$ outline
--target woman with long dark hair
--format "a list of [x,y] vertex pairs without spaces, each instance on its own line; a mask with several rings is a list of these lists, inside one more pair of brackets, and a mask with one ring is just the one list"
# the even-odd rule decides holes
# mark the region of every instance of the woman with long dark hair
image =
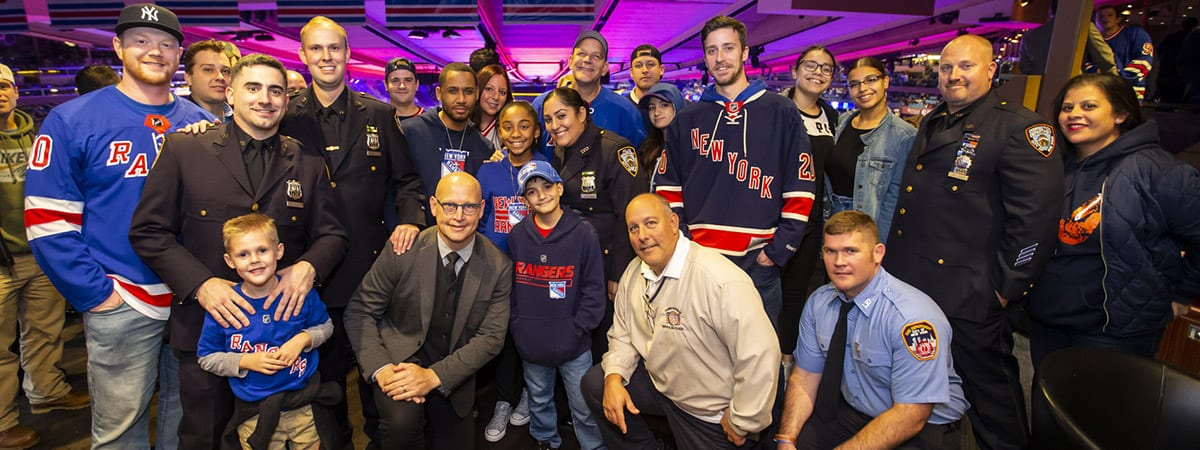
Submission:
[[1044,357],[1058,349],[1075,346],[1104,348],[1153,357],[1164,329],[1173,318],[1185,313],[1200,293],[1200,183],[1200,173],[1161,148],[1156,122],[1143,120],[1133,88],[1120,77],[1104,74],[1084,74],[1071,79],[1055,99],[1053,123],[1065,141],[1065,190],[1055,249],[1042,276],[1029,293],[1031,355],[1035,368]]
[[848,92],[857,109],[841,117],[835,135],[835,147],[825,164],[826,184],[826,199],[832,213],[853,209],[861,211],[872,217],[878,226],[880,239],[886,241],[899,193],[902,169],[916,134],[916,128],[893,113],[887,105],[887,90],[890,84],[887,70],[880,60],[866,57],[854,61],[847,75]]
[[648,129],[647,137],[638,148],[639,161],[646,170],[651,170],[657,166],[657,161],[662,152],[664,140],[664,131],[685,104],[681,91],[673,85],[668,83],[656,83],[639,101],[639,108],[646,120],[652,126]]

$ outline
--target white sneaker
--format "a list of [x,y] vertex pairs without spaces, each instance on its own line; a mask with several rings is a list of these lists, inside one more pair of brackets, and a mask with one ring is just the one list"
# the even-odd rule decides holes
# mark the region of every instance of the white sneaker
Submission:
[[485,428],[485,439],[489,442],[497,442],[504,438],[511,411],[511,406],[509,402],[500,401],[496,403],[494,414]]
[[518,426],[522,426],[528,424],[531,419],[531,413],[529,403],[529,397],[527,392],[524,388],[522,391],[520,400],[515,410],[512,411],[509,422],[511,425]]

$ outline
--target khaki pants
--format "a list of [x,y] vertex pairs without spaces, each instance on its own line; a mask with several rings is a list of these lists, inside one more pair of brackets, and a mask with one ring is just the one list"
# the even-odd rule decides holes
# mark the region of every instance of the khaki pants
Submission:
[[[19,413],[16,400],[18,388],[17,361],[25,372],[23,388],[31,404],[46,403],[60,398],[70,392],[70,386],[65,381],[65,375],[57,366],[62,357],[63,345],[61,334],[64,325],[65,301],[36,263],[32,255],[16,255],[12,271],[0,267],[0,431],[17,425]],[[10,350],[19,329],[20,355],[14,354]]]
[[[317,432],[311,406],[307,405],[298,409],[281,412],[279,423],[271,439],[269,450],[283,450],[289,448],[293,450],[317,450],[320,445],[320,439]],[[239,442],[243,449],[250,449],[248,439],[255,431],[259,416],[255,415],[238,426]]]

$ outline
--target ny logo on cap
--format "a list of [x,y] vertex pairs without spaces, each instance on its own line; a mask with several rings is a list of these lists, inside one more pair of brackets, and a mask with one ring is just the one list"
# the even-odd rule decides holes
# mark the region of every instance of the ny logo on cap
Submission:
[[143,6],[141,10],[141,19],[156,22],[158,22],[158,10],[153,6],[149,5],[147,6]]

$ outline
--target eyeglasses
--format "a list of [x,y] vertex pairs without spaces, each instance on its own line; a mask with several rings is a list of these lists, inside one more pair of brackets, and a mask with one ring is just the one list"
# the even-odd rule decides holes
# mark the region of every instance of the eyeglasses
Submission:
[[883,77],[879,75],[871,75],[866,77],[861,81],[848,81],[846,86],[850,89],[857,89],[864,85],[874,85],[879,82]]
[[838,67],[831,64],[822,64],[812,60],[804,60],[799,63],[799,67],[803,68],[807,72],[815,73],[819,70],[822,75],[831,76],[837,71]]
[[445,213],[449,215],[456,215],[461,208],[465,215],[474,215],[479,212],[482,205],[482,203],[454,203],[442,202],[438,199],[434,198],[435,200]]

